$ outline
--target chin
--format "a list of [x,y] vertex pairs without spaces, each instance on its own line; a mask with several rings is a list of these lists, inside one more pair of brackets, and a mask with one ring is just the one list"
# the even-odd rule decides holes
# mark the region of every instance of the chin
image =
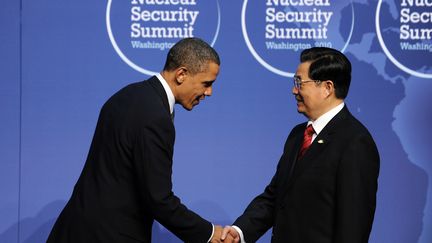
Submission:
[[191,111],[193,109],[193,105],[189,106],[183,105],[181,106],[186,110]]
[[304,113],[305,111],[304,107],[301,105],[297,105],[297,111],[300,113]]

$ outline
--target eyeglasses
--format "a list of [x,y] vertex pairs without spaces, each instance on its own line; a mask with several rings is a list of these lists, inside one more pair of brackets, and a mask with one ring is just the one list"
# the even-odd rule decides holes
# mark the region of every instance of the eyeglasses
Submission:
[[322,82],[321,80],[300,80],[302,79],[298,76],[294,76],[293,79],[294,86],[296,89],[300,89],[303,83],[314,82],[318,84]]

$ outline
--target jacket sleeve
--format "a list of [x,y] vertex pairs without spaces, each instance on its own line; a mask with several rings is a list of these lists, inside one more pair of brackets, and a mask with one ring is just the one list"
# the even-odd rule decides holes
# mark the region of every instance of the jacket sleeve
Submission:
[[172,192],[172,160],[175,135],[174,127],[169,117],[156,117],[144,124],[142,129],[137,135],[133,155],[133,160],[136,167],[140,194],[147,207],[149,212],[153,214],[154,218],[183,241],[188,242],[204,243],[208,241],[212,233],[212,224],[187,208],[183,205],[178,197]]
[[339,165],[337,173],[336,210],[335,243],[367,243],[371,229],[376,205],[377,182],[379,170],[379,155],[375,144],[369,135],[362,134],[354,138],[349,145],[347,150],[343,152],[342,159]]
[[273,226],[274,217],[275,213],[276,193],[276,183],[277,171],[269,185],[265,188],[264,192],[253,199],[244,212],[233,224],[237,226],[242,230],[244,237],[245,242],[255,242],[267,231]]
[[266,187],[263,193],[257,196],[248,206],[245,211],[233,224],[237,226],[242,230],[246,242],[255,242],[273,226],[276,215],[276,207],[281,191],[280,184],[288,176],[287,173],[293,164],[288,164],[288,158],[293,146],[298,134],[302,134],[302,130],[306,127],[304,122],[303,124],[297,125],[290,133],[284,145],[284,150],[277,167],[276,172],[271,181]]

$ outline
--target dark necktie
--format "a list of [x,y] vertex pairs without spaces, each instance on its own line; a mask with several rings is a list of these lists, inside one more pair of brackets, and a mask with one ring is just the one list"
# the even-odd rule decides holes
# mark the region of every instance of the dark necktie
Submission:
[[173,110],[173,112],[171,114],[171,119],[174,123],[175,111],[175,110]]
[[311,144],[312,138],[312,137],[315,132],[311,124],[309,125],[308,125],[304,132],[304,135],[302,147],[301,147],[298,155],[298,159],[301,159]]

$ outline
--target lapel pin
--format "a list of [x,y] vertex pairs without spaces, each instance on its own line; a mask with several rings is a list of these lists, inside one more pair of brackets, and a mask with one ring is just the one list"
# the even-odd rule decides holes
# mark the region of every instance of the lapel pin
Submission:
[[321,139],[317,141],[317,143],[322,144],[324,143],[324,140]]

